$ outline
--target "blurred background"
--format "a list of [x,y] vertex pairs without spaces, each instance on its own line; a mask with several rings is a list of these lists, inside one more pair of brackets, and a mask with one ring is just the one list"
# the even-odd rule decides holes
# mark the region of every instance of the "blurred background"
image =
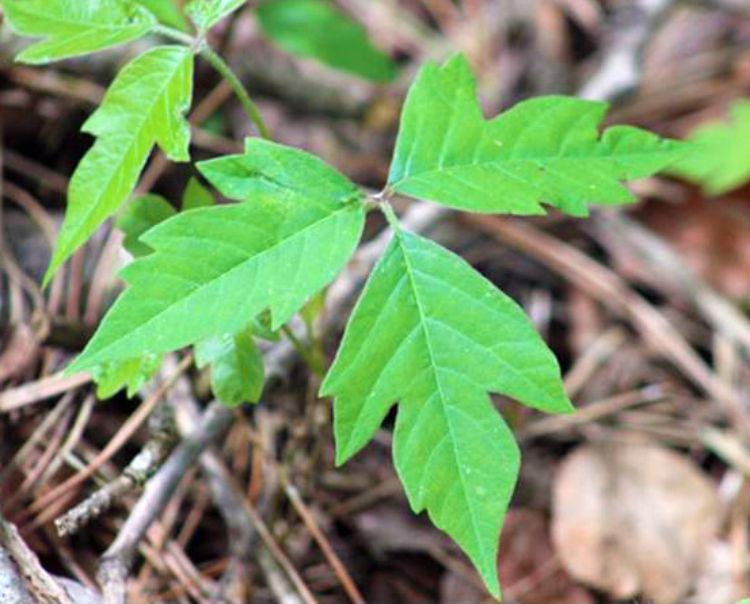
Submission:
[[[750,31],[750,0],[340,0],[328,3],[345,22],[359,24],[368,37],[354,43],[335,25],[325,29],[304,11],[287,22],[262,18],[254,1],[211,31],[211,40],[241,77],[278,141],[314,152],[366,188],[383,188],[405,93],[420,64],[464,51],[475,69],[485,115],[492,116],[519,101],[540,94],[571,94],[612,103],[608,121],[643,126],[666,137],[687,138],[707,132],[715,147],[703,172],[649,179],[632,185],[639,203],[576,220],[556,213],[524,220],[437,212],[430,206],[397,199],[396,208],[414,218],[411,225],[450,246],[522,305],[559,358],[577,415],[549,418],[495,397],[520,440],[525,461],[503,534],[499,567],[506,602],[521,604],[731,604],[750,595],[750,182]],[[97,571],[104,553],[134,560],[127,586],[129,602],[321,602],[476,604],[491,601],[465,557],[423,517],[412,516],[390,461],[390,422],[364,451],[343,468],[334,468],[329,401],[315,399],[320,379],[280,344],[266,351],[269,379],[261,404],[212,419],[207,376],[174,358],[131,400],[121,392],[99,403],[87,376],[62,377],[61,369],[83,346],[121,286],[115,271],[129,260],[118,231],[107,226],[61,271],[45,292],[39,286],[62,215],[69,177],[92,139],[79,131],[119,67],[158,38],[41,68],[12,63],[13,57],[26,43],[4,27],[0,33],[0,109],[2,184],[0,239],[0,602],[23,602],[24,585],[7,556],[38,557],[45,569],[77,590],[75,602],[97,602]],[[257,134],[229,90],[206,64],[199,62],[193,111],[193,161],[241,151],[243,138]],[[317,343],[329,360],[385,224],[373,215],[365,244],[316,323]],[[194,167],[168,163],[156,152],[142,177],[138,192],[156,192],[177,206]],[[64,538],[54,523],[82,502],[89,504]],[[152,475],[157,497],[144,510],[141,485]],[[299,29],[319,40],[312,50],[294,41]],[[144,538],[126,541],[140,525]]]

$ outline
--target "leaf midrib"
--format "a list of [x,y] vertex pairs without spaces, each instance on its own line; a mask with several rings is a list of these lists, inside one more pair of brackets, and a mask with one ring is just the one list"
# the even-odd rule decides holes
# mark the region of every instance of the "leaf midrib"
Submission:
[[424,179],[472,167],[495,167],[502,170],[509,164],[535,163],[542,166],[547,162],[556,160],[565,161],[569,160],[573,161],[602,160],[612,161],[623,160],[669,153],[669,151],[659,150],[618,154],[600,155],[587,154],[581,155],[551,155],[529,156],[509,158],[501,158],[483,161],[475,160],[463,163],[458,163],[445,164],[424,170],[410,172],[396,181],[389,183],[392,187],[396,188],[413,179]]
[[448,416],[442,387],[437,364],[433,350],[429,331],[427,327],[427,316],[422,305],[412,266],[407,249],[404,244],[402,233],[398,231],[395,235],[398,240],[400,249],[403,256],[408,277],[413,293],[419,317],[419,323],[424,334],[430,366],[438,392],[440,407],[446,424],[448,428],[449,436],[463,493],[471,519],[472,529],[476,543],[483,561],[483,570],[486,565],[485,552],[481,544],[482,540],[478,530],[478,525],[475,515],[474,508],[471,504],[464,476],[454,433]]

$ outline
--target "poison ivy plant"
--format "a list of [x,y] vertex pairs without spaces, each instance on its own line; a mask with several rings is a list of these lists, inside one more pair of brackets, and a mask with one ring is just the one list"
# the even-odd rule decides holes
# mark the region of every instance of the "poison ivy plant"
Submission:
[[139,239],[155,252],[134,261],[120,275],[130,285],[114,305],[91,341],[70,371],[90,369],[100,364],[137,357],[145,352],[162,353],[196,343],[212,336],[236,333],[261,312],[270,308],[274,330],[289,320],[306,301],[336,276],[355,250],[364,224],[364,209],[361,193],[344,177],[307,153],[258,139],[250,139],[245,153],[198,164],[203,175],[227,197],[245,201],[239,204],[201,208],[182,213],[159,224]]
[[600,135],[598,128],[607,110],[606,103],[559,96],[540,97],[520,103],[490,120],[484,120],[476,95],[474,78],[466,59],[459,54],[441,66],[431,64],[423,68],[409,91],[404,108],[395,153],[388,180],[388,187],[397,192],[464,210],[518,214],[543,214],[542,201],[572,215],[586,216],[588,203],[620,204],[632,201],[634,197],[619,181],[644,177],[666,168],[682,145],[630,126],[613,126]]
[[[452,252],[401,228],[388,200],[395,192],[465,210],[511,214],[542,214],[545,203],[573,215],[586,215],[590,204],[620,204],[633,200],[624,182],[656,173],[686,154],[685,145],[626,125],[599,130],[607,105],[559,96],[525,101],[487,121],[481,112],[472,71],[464,58],[458,55],[442,65],[425,64],[407,95],[387,184],[381,194],[368,196],[341,174],[311,154],[261,139],[248,139],[244,153],[198,163],[198,170],[219,193],[237,203],[215,205],[213,197],[195,178],[187,185],[179,214],[162,197],[142,196],[128,204],[117,222],[135,259],[120,273],[127,286],[102,321],[94,337],[67,372],[90,370],[103,398],[126,386],[131,394],[151,376],[164,354],[193,345],[198,366],[210,368],[214,394],[229,405],[259,400],[264,367],[254,337],[274,339],[297,312],[308,325],[325,299],[323,291],[344,267],[361,239],[367,211],[379,208],[394,231],[392,241],[373,270],[349,320],[339,352],[320,389],[323,396],[333,396],[338,463],[343,463],[365,446],[392,407],[397,406],[393,452],[396,467],[414,511],[426,510],[436,525],[452,536],[475,564],[492,595],[500,595],[495,561],[503,519],[518,473],[519,449],[490,396],[499,393],[547,413],[571,412],[555,359],[519,306]],[[268,134],[255,105],[221,58],[206,47],[205,30],[244,3],[238,0],[194,0],[185,8],[199,31],[196,37],[158,25],[156,30],[183,44],[154,48],[124,67],[84,129],[98,138],[73,175],[67,213],[48,276],[129,198],[150,151],[157,144],[174,160],[188,160],[189,128],[183,116],[191,101],[194,52],[200,52],[229,82],[262,135]],[[288,49],[370,77],[389,79],[391,66],[368,44],[362,30],[321,1],[275,0],[258,8],[262,26]],[[85,43],[77,47],[72,32],[18,7],[41,7],[41,0],[1,0],[17,32],[49,36],[40,58],[95,50],[130,39],[121,30],[156,18],[131,7],[132,13],[110,12],[108,22],[118,34],[91,41],[89,25],[80,27]],[[107,10],[124,10],[116,0],[45,0],[44,5],[65,24]],[[369,75],[355,57],[365,46],[370,56]],[[318,39],[320,30],[338,43]],[[298,15],[308,15],[302,30]]]
[[397,74],[396,66],[389,57],[372,45],[365,29],[335,7],[327,0],[267,0],[257,7],[258,21],[264,33],[282,48],[291,54],[315,59],[328,66],[379,82],[391,81]]
[[45,280],[49,280],[54,273],[130,195],[154,145],[158,144],[173,161],[189,161],[190,128],[183,115],[190,105],[192,93],[193,55],[189,48],[181,46],[161,46],[153,49],[136,58],[121,71],[107,92],[101,106],[84,124],[83,130],[97,137],[97,141],[81,161],[71,179],[66,215]]
[[146,353],[136,358],[102,364],[92,369],[92,377],[96,383],[96,393],[98,398],[102,400],[110,398],[125,387],[128,398],[134,396],[158,371],[163,361],[163,355],[157,355]]
[[[152,194],[146,194],[135,199],[126,206],[117,219],[116,226],[124,233],[123,247],[135,257],[144,256],[154,251],[140,240],[141,236],[153,227],[178,213],[174,207],[160,195]],[[182,210],[186,210],[214,206],[215,198],[194,176],[188,182],[182,198]]]
[[32,45],[18,55],[17,60],[29,63],[39,64],[82,55],[98,51],[138,39],[150,31],[156,21],[153,15],[144,8],[126,0],[98,0],[94,1],[72,0],[3,0],[1,4],[10,27],[19,35],[34,37],[42,37],[46,39]]
[[708,123],[700,126],[690,135],[689,139],[693,144],[693,151],[670,168],[670,173],[702,186],[706,193],[713,196],[723,194],[747,183],[750,179],[750,100],[739,100],[732,105],[729,112],[729,120]]
[[216,201],[211,192],[203,186],[197,178],[193,177],[189,181],[182,198],[182,209],[186,210],[204,207],[208,207],[214,205]]
[[474,562],[492,594],[499,594],[496,565],[499,533],[518,472],[519,453],[511,432],[487,397],[490,392],[507,395],[530,406],[555,414],[573,411],[562,386],[556,361],[520,308],[462,260],[435,243],[401,230],[396,224],[393,241],[376,267],[351,317],[337,357],[321,388],[321,396],[335,396],[335,430],[338,464],[347,461],[370,440],[393,404],[399,402],[393,446],[395,465],[415,513],[426,509],[434,523],[453,537]]
[[[396,466],[414,511],[427,510],[436,525],[448,532],[472,559],[493,595],[499,594],[495,560],[502,521],[518,472],[519,454],[510,432],[488,397],[490,393],[504,394],[545,412],[570,412],[555,360],[519,307],[459,258],[434,243],[401,230],[388,205],[381,203],[394,227],[394,240],[374,270],[348,325],[339,353],[320,394],[334,397],[337,461],[342,464],[365,445],[393,405],[399,403],[393,448]],[[169,218],[139,239],[154,251],[122,271],[128,286],[70,372],[149,354],[160,354],[212,338],[231,346],[236,334],[264,311],[271,310],[272,331],[280,327],[340,271],[358,242],[364,222],[365,198],[347,179],[311,155],[259,139],[250,139],[244,154],[200,163],[199,170],[223,195],[243,203],[197,209]],[[473,79],[465,59],[457,57],[440,67],[428,64],[419,75],[405,104],[389,187],[448,205],[486,211],[539,213],[545,201],[573,214],[585,213],[588,203],[624,203],[632,198],[619,181],[652,173],[680,156],[683,146],[634,128],[612,127],[600,137],[596,128],[606,106],[559,97],[525,103],[488,122],[481,119]],[[254,398],[248,394],[224,397],[233,403]],[[460,199],[455,184],[465,178],[464,196]],[[246,386],[257,383],[257,369],[243,371],[253,377]],[[584,176],[595,179],[594,190],[583,183]],[[227,353],[238,367],[236,351]]]

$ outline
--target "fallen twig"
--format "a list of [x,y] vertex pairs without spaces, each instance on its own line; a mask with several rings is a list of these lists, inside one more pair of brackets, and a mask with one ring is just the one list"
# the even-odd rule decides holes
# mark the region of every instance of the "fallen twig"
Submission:
[[54,375],[7,390],[0,395],[0,413],[6,413],[15,409],[51,398],[89,383],[91,379],[88,374],[79,374],[67,377],[61,372]]
[[[148,418],[165,393],[171,386],[174,380],[189,367],[192,360],[188,355],[180,364],[172,375],[149,397],[145,400],[123,425],[115,436],[90,464],[61,484],[56,487],[34,502],[29,508],[30,513],[40,512],[57,499],[67,494],[91,476],[118,451],[127,443],[130,438]],[[43,511],[39,516],[47,518]]]
[[[15,526],[0,516],[0,552],[5,550],[16,566],[24,582],[30,598],[28,602],[39,602],[51,604],[83,604],[82,600],[75,601],[65,588],[58,583],[41,565],[37,557],[28,547],[19,534]],[[23,597],[24,590],[20,585],[16,585],[16,593],[19,597]],[[22,598],[17,602],[23,602]]]
[[186,471],[195,461],[208,444],[224,433],[232,419],[232,414],[223,412],[225,408],[209,407],[196,429],[179,444],[153,478],[147,482],[144,491],[113,542],[102,557],[97,578],[103,592],[105,604],[126,604],[126,580],[140,542],[151,524],[164,508]]
[[666,243],[646,228],[620,213],[597,214],[596,225],[604,244],[610,239],[618,239],[627,246],[627,250],[645,262],[658,278],[658,283],[693,303],[711,325],[728,339],[741,345],[750,359],[750,322],[736,307],[718,293],[705,281],[693,273]]
[[176,435],[170,406],[162,406],[151,418],[151,436],[139,454],[135,456],[119,477],[94,493],[82,502],[55,521],[55,527],[61,537],[75,533],[83,526],[100,515],[127,494],[142,486],[161,464],[172,449],[176,441]]

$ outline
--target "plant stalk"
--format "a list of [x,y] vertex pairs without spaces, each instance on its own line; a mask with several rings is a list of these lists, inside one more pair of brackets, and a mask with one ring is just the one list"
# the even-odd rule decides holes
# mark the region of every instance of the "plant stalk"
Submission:
[[153,31],[168,38],[194,48],[222,77],[230,86],[250,119],[257,129],[261,137],[265,139],[271,139],[270,132],[262,117],[261,112],[239,79],[222,57],[209,46],[202,37],[195,38],[178,30],[157,24]]
[[204,45],[200,51],[200,55],[209,62],[212,66],[230,86],[240,102],[248,116],[257,129],[261,137],[265,139],[271,139],[270,132],[262,117],[259,109],[248,93],[239,79],[222,57],[207,45]]

